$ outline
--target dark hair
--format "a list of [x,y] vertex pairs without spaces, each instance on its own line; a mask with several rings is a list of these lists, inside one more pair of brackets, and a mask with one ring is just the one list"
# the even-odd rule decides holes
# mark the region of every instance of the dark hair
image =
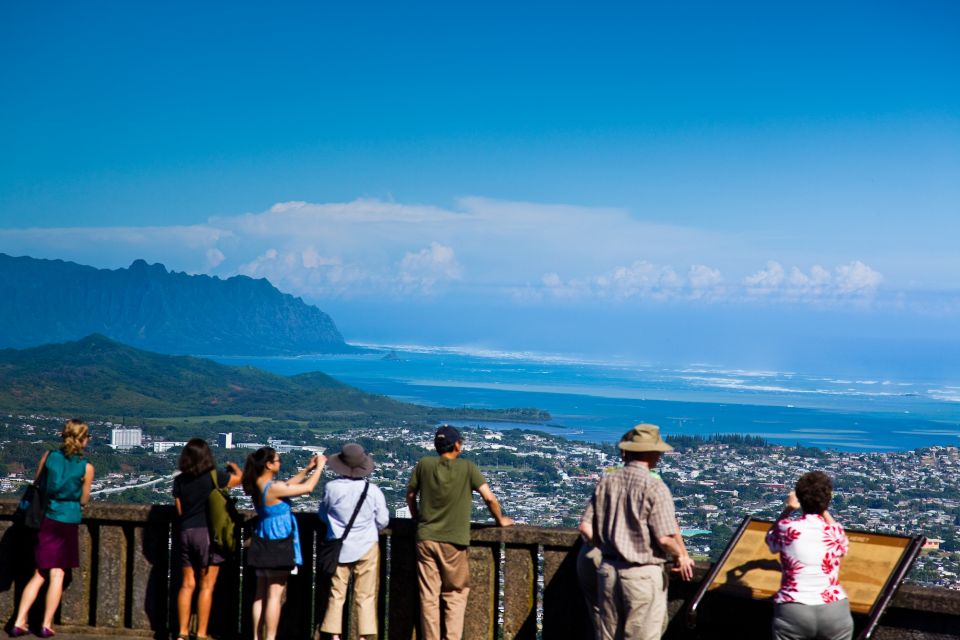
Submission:
[[185,475],[197,477],[210,471],[216,468],[216,464],[209,446],[207,442],[201,438],[191,438],[183,449],[179,458],[178,465],[179,470]]
[[251,497],[254,503],[258,505],[261,497],[257,485],[257,480],[264,470],[267,464],[276,458],[276,450],[270,447],[263,447],[248,455],[246,460],[242,476],[242,485],[245,493]]
[[436,451],[440,454],[448,453],[454,450],[457,443],[462,441],[461,435],[455,427],[444,424],[436,432],[434,443]]
[[662,453],[658,451],[643,451],[641,452],[637,451],[621,450],[622,458],[625,462],[636,461],[642,461],[650,464],[654,456],[658,459],[661,457]]
[[802,511],[806,514],[821,514],[827,509],[832,497],[832,481],[823,471],[813,471],[805,474],[797,481],[795,488],[796,495],[801,505]]

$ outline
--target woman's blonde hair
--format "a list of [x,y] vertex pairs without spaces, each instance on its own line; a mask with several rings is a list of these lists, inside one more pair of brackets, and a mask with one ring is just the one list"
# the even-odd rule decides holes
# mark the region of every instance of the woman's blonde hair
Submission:
[[64,445],[63,449],[66,456],[69,457],[83,452],[89,432],[89,428],[87,424],[79,419],[70,419],[64,423],[62,434]]

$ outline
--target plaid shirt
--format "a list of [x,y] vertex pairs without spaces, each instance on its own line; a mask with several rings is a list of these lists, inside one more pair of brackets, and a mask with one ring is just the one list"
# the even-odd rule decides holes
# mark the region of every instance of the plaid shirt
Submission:
[[667,555],[658,544],[652,544],[657,538],[672,535],[679,532],[671,493],[662,480],[651,475],[647,467],[642,463],[634,461],[627,464],[622,470],[604,477],[598,484],[581,518],[581,522],[592,522],[594,545],[598,547],[605,558],[620,559],[637,565],[662,564],[667,561]]

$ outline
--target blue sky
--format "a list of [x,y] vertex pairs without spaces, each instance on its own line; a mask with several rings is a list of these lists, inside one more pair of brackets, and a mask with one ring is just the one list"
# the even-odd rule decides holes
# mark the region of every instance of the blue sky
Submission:
[[676,3],[670,7],[627,3],[485,3],[472,6],[352,2],[287,4],[269,8],[257,3],[3,3],[0,17],[0,251],[117,268],[139,257],[189,272],[262,277],[331,311],[348,338],[634,353],[658,359],[739,358],[785,365],[818,355],[821,364],[869,362],[877,348],[896,355],[897,367],[927,366],[960,342],[960,251],[960,8],[954,3]]

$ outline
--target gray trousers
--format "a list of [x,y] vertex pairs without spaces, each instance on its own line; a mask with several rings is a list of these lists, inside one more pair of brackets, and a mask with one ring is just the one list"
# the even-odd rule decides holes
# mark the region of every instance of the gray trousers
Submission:
[[808,605],[797,603],[789,603],[775,604],[772,628],[773,640],[851,640],[854,629],[848,598],[831,603],[820,605]]

